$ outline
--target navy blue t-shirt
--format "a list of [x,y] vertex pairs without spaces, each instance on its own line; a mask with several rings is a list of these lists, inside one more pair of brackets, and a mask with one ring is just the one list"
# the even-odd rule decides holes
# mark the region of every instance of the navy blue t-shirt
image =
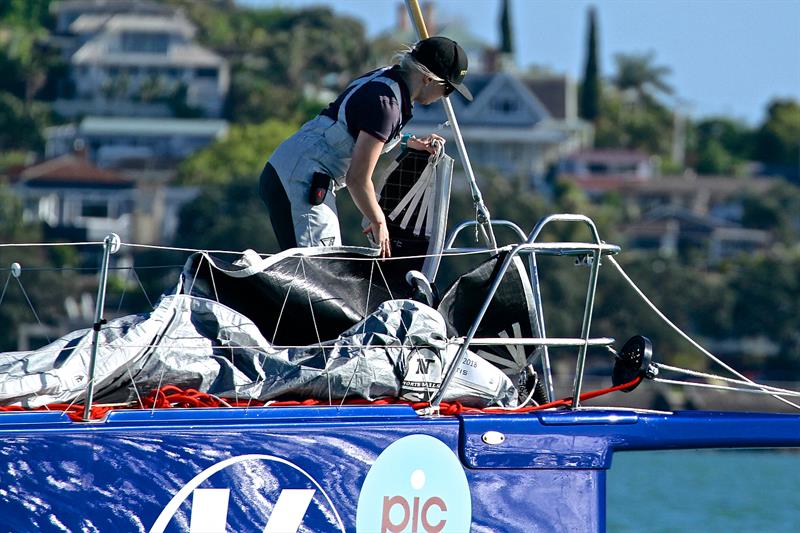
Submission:
[[[399,82],[402,103],[398,102],[391,88],[386,84],[379,81],[373,80],[359,87],[346,104],[345,115],[349,132],[355,140],[361,130],[366,132],[385,143],[397,136],[402,129],[412,117],[412,107],[408,88],[400,75],[396,65],[380,76]],[[352,89],[347,89],[320,114],[336,120],[343,100]],[[363,76],[369,76],[376,71],[372,71]]]

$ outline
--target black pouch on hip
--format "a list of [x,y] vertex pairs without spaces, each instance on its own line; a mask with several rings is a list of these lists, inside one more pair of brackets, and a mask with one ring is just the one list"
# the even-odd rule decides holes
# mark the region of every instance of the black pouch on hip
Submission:
[[319,172],[315,172],[312,176],[311,186],[310,188],[308,201],[312,205],[318,205],[322,204],[326,197],[330,184],[332,178],[327,174]]

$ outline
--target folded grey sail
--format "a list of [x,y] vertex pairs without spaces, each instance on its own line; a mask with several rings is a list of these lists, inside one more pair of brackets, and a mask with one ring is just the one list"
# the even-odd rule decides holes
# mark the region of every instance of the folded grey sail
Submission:
[[[164,297],[152,313],[111,320],[102,331],[95,380],[96,399],[101,402],[130,402],[168,384],[195,389],[222,397],[260,400],[313,398],[334,402],[359,398],[370,400],[392,396],[412,401],[429,400],[438,389],[444,371],[453,360],[457,347],[447,343],[445,322],[436,310],[412,300],[391,300],[380,304],[375,311],[330,342],[306,347],[280,348],[267,341],[253,322],[240,313],[219,302],[195,296],[179,294]],[[0,403],[36,407],[50,403],[80,400],[84,395],[91,342],[91,330],[83,330],[68,335],[37,351],[0,354]],[[517,391],[506,376],[474,354],[470,354],[459,377],[448,390],[445,400],[476,406],[516,406]]]

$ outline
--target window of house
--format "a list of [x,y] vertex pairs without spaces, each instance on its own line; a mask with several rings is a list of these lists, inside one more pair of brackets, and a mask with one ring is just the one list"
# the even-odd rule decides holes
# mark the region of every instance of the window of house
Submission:
[[216,79],[217,75],[217,68],[198,68],[195,72],[196,77],[201,78]]
[[610,169],[606,163],[590,162],[587,166],[591,174],[610,174]]
[[492,101],[492,109],[495,111],[506,114],[516,112],[520,110],[520,103],[518,99],[512,97],[506,96],[497,96]]
[[169,35],[166,33],[124,32],[121,36],[121,42],[122,50],[126,52],[151,53],[166,53],[168,49],[169,39]]
[[81,207],[81,216],[87,218],[108,218],[109,212],[108,205],[106,202],[95,200],[84,200]]

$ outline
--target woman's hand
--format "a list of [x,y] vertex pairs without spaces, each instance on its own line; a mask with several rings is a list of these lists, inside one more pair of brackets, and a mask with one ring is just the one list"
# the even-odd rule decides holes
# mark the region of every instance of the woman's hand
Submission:
[[431,134],[425,137],[420,138],[413,136],[410,137],[407,144],[408,147],[414,149],[427,151],[432,154],[436,154],[436,146],[433,141],[439,141],[442,147],[445,143],[445,139],[437,134]]
[[383,147],[384,143],[368,133],[361,131],[356,141],[350,166],[346,178],[347,187],[354,202],[361,212],[368,220],[372,221],[364,233],[371,234],[375,243],[380,247],[380,257],[391,257],[388,229],[384,214],[377,200],[371,178],[375,165]]
[[371,222],[363,232],[366,236],[371,234],[373,240],[378,246],[380,250],[380,257],[384,258],[391,257],[391,253],[388,228],[384,218],[384,220],[376,222]]

